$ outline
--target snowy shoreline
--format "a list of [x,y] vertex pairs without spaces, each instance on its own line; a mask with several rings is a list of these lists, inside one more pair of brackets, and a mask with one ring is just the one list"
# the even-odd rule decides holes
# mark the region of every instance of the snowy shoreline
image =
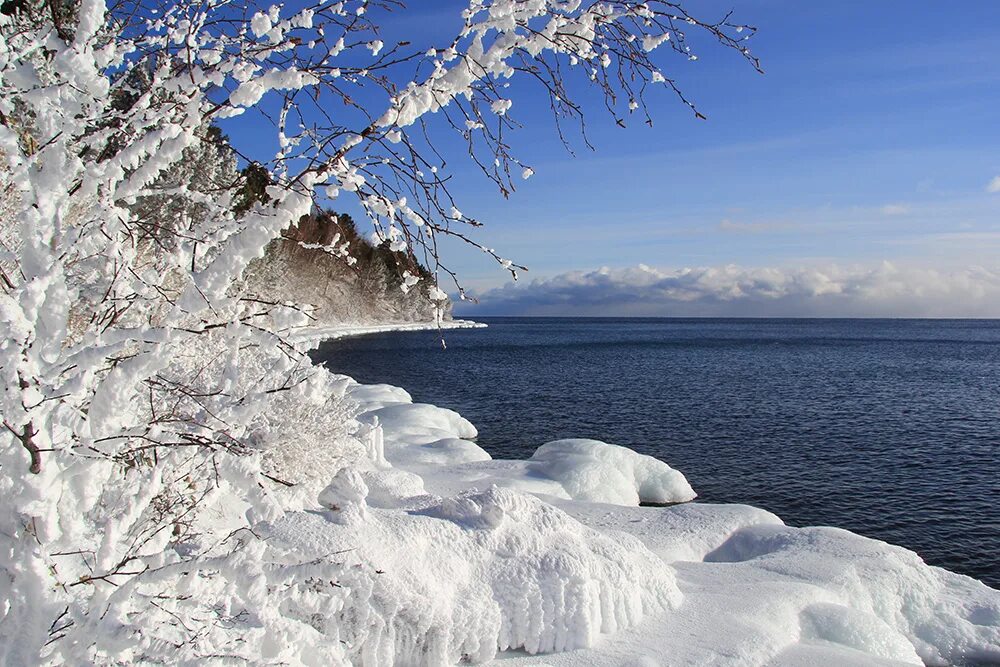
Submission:
[[[389,385],[362,385],[345,376],[331,375],[331,381],[351,404],[367,449],[367,460],[341,470],[318,496],[319,505],[288,512],[270,527],[270,537],[307,558],[348,550],[348,566],[375,568],[379,576],[352,589],[347,617],[364,616],[363,627],[347,629],[350,659],[357,664],[452,664],[460,661],[534,665],[803,665],[1000,664],[1000,592],[968,577],[927,565],[912,551],[831,527],[786,527],[776,515],[750,506],[685,503],[696,496],[682,474],[657,459],[594,440],[564,440],[542,445],[528,461],[494,460],[474,442],[476,428],[458,413],[429,404],[414,404],[405,390]],[[431,324],[349,326],[323,331],[337,338],[387,331],[437,328]]]
[[294,334],[289,338],[295,342],[315,345],[325,341],[382,333],[415,331],[465,329],[476,328],[486,328],[487,324],[468,320],[443,320],[439,322],[410,322],[388,323],[381,324],[349,323],[308,328],[306,331]]

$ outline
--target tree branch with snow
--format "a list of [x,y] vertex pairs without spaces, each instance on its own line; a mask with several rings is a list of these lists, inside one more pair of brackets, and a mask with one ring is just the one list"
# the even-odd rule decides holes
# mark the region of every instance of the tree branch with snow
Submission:
[[[506,81],[519,76],[543,87],[557,120],[583,120],[583,109],[571,96],[573,76],[598,89],[615,121],[645,107],[649,86],[666,86],[693,108],[653,55],[662,50],[691,59],[685,32],[702,31],[758,66],[745,44],[753,29],[722,19],[703,23],[672,2],[471,0],[450,43],[426,48],[380,40],[379,13],[404,9],[397,1],[349,0],[300,7],[254,6],[219,0],[165,2],[24,0],[5,4],[0,20],[0,147],[3,195],[0,371],[3,380],[0,491],[8,503],[0,518],[0,635],[0,663],[13,664],[222,659],[292,660],[305,650],[335,661],[343,650],[337,640],[322,641],[308,614],[337,612],[344,599],[338,578],[365,576],[343,572],[336,559],[298,564],[290,554],[269,555],[252,528],[283,511],[262,468],[261,444],[289,435],[272,414],[324,424],[310,438],[337,430],[329,381],[286,336],[310,320],[296,304],[251,298],[244,290],[243,273],[270,242],[321,204],[345,195],[356,197],[380,239],[462,287],[438,250],[443,236],[473,244],[514,275],[522,268],[468,233],[480,223],[459,209],[434,138],[448,129],[459,133],[474,164],[506,195],[533,172],[510,148],[514,102],[504,96]],[[276,153],[252,158],[267,174],[266,196],[244,201],[238,166],[252,147],[228,144],[214,128],[246,113],[260,114],[272,127]],[[223,535],[204,518],[223,496],[243,503]],[[407,272],[399,280],[408,290],[419,278]],[[437,283],[431,292],[443,306],[445,293]]]

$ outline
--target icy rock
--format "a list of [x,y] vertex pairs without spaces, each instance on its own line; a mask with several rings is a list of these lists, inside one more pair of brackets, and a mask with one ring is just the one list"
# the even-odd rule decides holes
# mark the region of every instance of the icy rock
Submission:
[[635,506],[641,503],[678,503],[692,500],[697,496],[682,474],[655,458],[637,453],[627,448],[587,439],[567,439],[546,443],[537,449],[530,460],[535,470],[561,483],[571,499]]
[[923,662],[929,665],[1000,663],[1000,593],[973,579],[928,566],[909,550],[834,528],[796,528],[760,525],[742,529],[705,558],[707,562],[728,563],[766,570],[769,574],[811,584],[837,596],[837,605],[811,605],[800,614],[803,636],[841,644],[872,655],[908,662]]
[[343,468],[336,474],[330,484],[321,491],[318,497],[319,504],[328,509],[331,521],[338,523],[348,523],[362,519],[366,516],[366,499],[370,491],[361,474],[353,468]]

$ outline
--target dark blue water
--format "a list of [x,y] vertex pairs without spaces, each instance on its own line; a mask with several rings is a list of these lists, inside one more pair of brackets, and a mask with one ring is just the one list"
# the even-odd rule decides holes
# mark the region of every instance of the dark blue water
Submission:
[[448,349],[442,351],[436,332],[382,334],[325,344],[316,353],[332,369],[367,383],[384,382],[404,387],[419,401],[456,409],[479,427],[479,444],[497,458],[525,458],[546,440],[589,436],[658,457],[684,473],[703,501],[748,503],[771,510],[793,525],[835,525],[914,549],[928,562],[979,578],[997,588],[1000,580],[1000,321],[603,319],[484,318],[490,328],[445,332]]

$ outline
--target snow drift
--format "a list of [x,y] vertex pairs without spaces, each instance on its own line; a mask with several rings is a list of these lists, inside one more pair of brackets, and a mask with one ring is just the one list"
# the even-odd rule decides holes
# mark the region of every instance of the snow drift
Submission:
[[426,506],[410,511],[382,510],[365,506],[366,486],[354,473],[343,475],[320,495],[327,512],[291,513],[270,527],[268,536],[306,559],[349,550],[351,568],[376,568],[379,573],[360,589],[348,591],[346,610],[321,622],[320,630],[345,642],[349,658],[361,665],[438,665],[488,660],[504,649],[521,649],[531,654],[581,648],[592,645],[599,633],[610,633],[633,624],[649,613],[677,606],[682,599],[671,572],[635,539],[614,539],[587,528],[555,508],[531,496],[495,487],[446,499],[426,499]]
[[802,639],[835,643],[881,657],[907,662],[939,665],[1000,663],[1000,593],[974,580],[926,565],[914,552],[832,527],[794,528],[783,526],[755,526],[742,529],[704,559],[710,563],[729,563],[735,568],[763,569],[777,577],[808,583],[834,596],[830,601],[812,603],[800,611]]

